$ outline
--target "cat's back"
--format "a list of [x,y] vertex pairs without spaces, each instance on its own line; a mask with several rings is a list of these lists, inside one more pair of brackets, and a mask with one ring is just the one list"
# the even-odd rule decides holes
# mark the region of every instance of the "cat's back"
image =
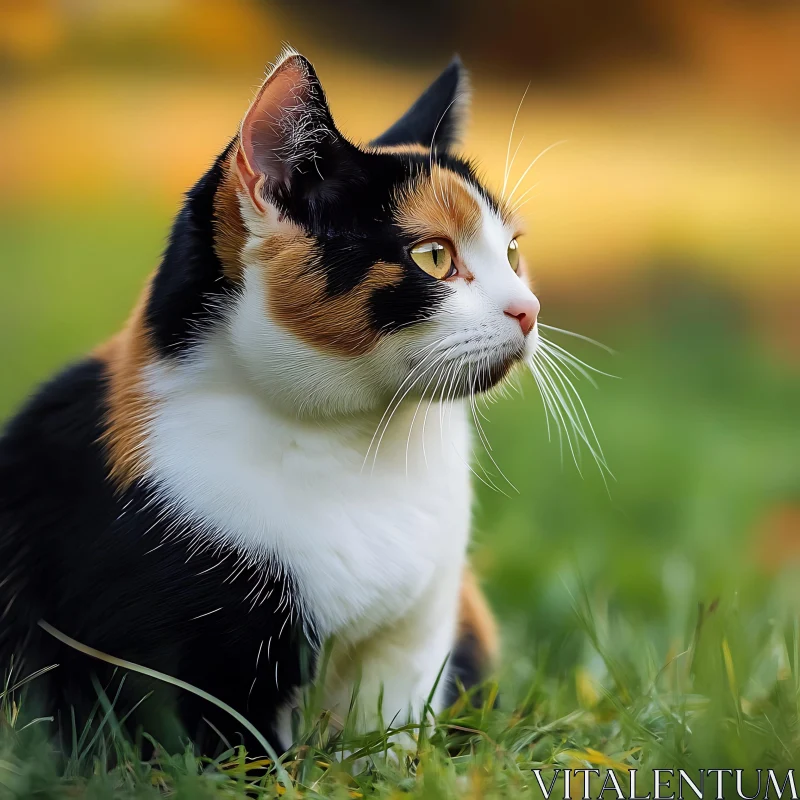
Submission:
[[96,513],[101,512],[103,499],[107,502],[114,496],[106,481],[100,439],[104,409],[105,364],[97,358],[87,358],[68,367],[40,388],[8,424],[0,437],[0,508],[5,517],[20,515],[45,518],[50,513],[64,513],[78,505],[90,504]]
[[103,362],[94,358],[87,358],[68,367],[42,386],[9,422],[0,437],[0,563],[3,569],[0,584],[0,624],[13,639],[15,628],[21,636],[46,609],[47,598],[59,591],[72,572],[70,563],[77,553],[89,549],[99,530],[107,528],[115,514],[114,492],[106,481],[101,446],[98,441],[102,426],[105,375]]

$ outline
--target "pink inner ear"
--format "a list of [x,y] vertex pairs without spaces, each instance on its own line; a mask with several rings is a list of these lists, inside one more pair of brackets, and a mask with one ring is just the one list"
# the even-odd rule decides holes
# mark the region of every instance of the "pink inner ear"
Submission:
[[309,87],[308,74],[300,57],[290,56],[281,63],[264,83],[244,119],[241,128],[240,149],[244,164],[237,158],[237,163],[245,185],[258,206],[263,206],[263,198],[256,196],[262,182],[288,184],[291,171],[291,153],[293,134],[300,123],[300,116],[307,104]]

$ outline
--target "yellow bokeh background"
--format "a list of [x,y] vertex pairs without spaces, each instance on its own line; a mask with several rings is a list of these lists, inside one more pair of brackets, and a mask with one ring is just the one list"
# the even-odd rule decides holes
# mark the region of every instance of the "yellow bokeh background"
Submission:
[[[528,82],[532,82],[516,124],[514,149],[523,136],[509,185],[541,150],[564,139],[530,171],[518,194],[536,184],[525,207],[533,231],[527,245],[541,275],[557,281],[625,275],[652,253],[687,255],[748,293],[771,294],[771,288],[797,290],[800,253],[800,103],[800,14],[795,3],[778,4],[762,14],[732,5],[662,3],[661,16],[680,32],[681,59],[645,59],[621,65],[612,51],[569,81],[543,78],[523,66],[488,67],[479,57],[473,67],[474,105],[465,151],[479,160],[495,186],[501,185],[512,118]],[[0,97],[3,121],[0,131],[0,178],[4,203],[73,203],[139,194],[170,207],[232,134],[267,65],[286,41],[303,50],[315,63],[343,131],[364,141],[389,124],[450,56],[446,50],[425,64],[376,60],[315,26],[313,11],[289,13],[290,7],[238,0],[85,0],[79,1],[5,0],[0,6],[0,49],[7,67]],[[464,3],[464,14],[484,4]]]

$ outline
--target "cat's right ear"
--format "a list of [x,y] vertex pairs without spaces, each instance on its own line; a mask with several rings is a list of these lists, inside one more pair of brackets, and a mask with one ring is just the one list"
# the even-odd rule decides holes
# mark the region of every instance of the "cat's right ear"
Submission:
[[428,149],[434,147],[443,152],[458,144],[463,135],[469,103],[470,91],[468,74],[457,54],[440,75],[435,79],[401,118],[382,134],[370,143],[375,146],[420,145]]
[[310,62],[299,54],[291,51],[284,54],[266,79],[241,124],[236,166],[240,181],[256,208],[263,212],[270,200],[301,202],[312,197],[322,201],[330,191],[322,188],[323,174],[332,189],[336,184],[333,178],[352,171],[349,167],[354,147],[336,129],[322,87]]

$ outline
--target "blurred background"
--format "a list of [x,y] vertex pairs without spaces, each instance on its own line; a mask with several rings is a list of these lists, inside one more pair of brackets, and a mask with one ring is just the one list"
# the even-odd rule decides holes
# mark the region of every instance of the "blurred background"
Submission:
[[599,376],[597,390],[583,380],[582,393],[615,478],[606,487],[591,459],[583,458],[582,476],[555,440],[549,442],[541,403],[532,380],[485,412],[494,459],[516,487],[502,494],[479,484],[474,561],[503,623],[510,680],[535,668],[574,680],[578,700],[592,703],[585,674],[602,683],[606,666],[576,631],[575,598],[586,596],[601,635],[651,646],[657,664],[685,645],[702,603],[754,625],[756,645],[770,646],[769,627],[790,624],[800,611],[800,425],[800,4],[795,0],[536,0],[409,0],[381,3],[364,0],[0,0],[0,418],[6,418],[39,380],[117,330],[156,263],[181,196],[232,136],[268,64],[288,41],[313,61],[328,92],[338,125],[354,139],[367,140],[393,121],[457,51],[473,73],[473,113],[465,150],[479,160],[491,186],[500,188],[514,115],[528,86],[511,143],[513,186],[534,157],[558,140],[520,183],[530,230],[523,243],[543,308],[541,321],[597,338],[617,351],[613,356],[577,339],[558,341],[618,380]]

